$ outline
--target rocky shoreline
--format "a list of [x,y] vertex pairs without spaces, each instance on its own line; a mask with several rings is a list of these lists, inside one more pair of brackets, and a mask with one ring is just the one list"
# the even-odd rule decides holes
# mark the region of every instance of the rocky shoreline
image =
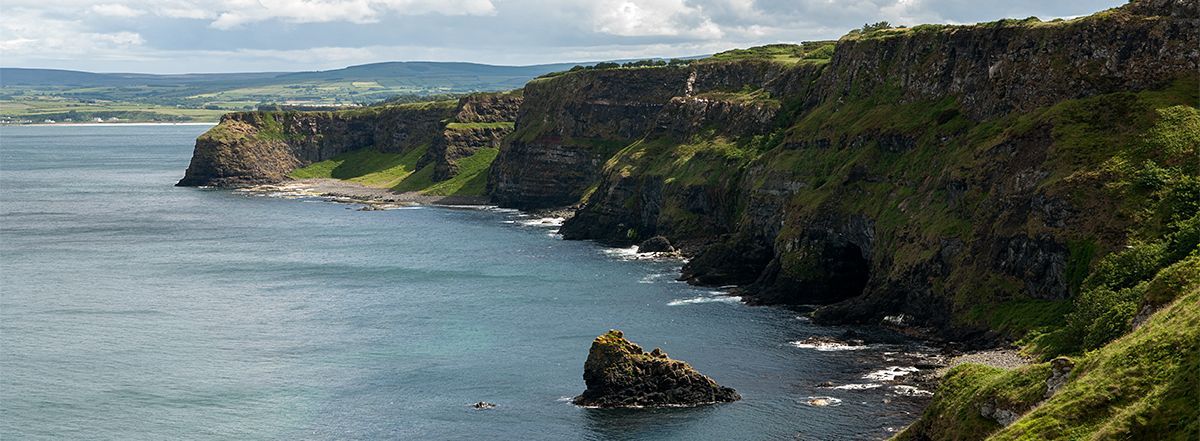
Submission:
[[417,192],[397,192],[384,188],[371,187],[349,181],[334,179],[295,179],[277,184],[268,184],[244,187],[237,190],[254,193],[322,197],[334,202],[357,204],[363,205],[365,210],[383,209],[407,206],[426,205],[455,206],[490,206],[487,197],[469,196],[438,196],[428,195]]

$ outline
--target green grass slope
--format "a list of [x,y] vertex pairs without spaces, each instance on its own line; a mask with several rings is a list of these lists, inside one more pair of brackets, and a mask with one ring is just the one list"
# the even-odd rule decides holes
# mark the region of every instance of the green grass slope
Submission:
[[[950,372],[920,420],[895,439],[900,440],[936,439],[941,440],[1068,440],[1101,439],[1200,440],[1200,253],[1193,251],[1189,257],[1161,271],[1149,282],[1156,296],[1177,297],[1130,333],[1099,348],[1074,357],[1075,366],[1066,384],[1048,399],[1043,400],[1050,363],[1044,363],[1010,371],[975,365],[963,365]],[[980,414],[983,409],[999,407],[1023,410],[1032,409],[1006,428]]]
[[425,154],[427,147],[421,147],[402,154],[384,153],[369,149],[355,151],[340,155],[325,161],[317,162],[291,172],[290,177],[298,179],[323,178],[344,180],[378,188],[386,188],[399,192],[414,192],[434,196],[484,196],[488,169],[498,154],[498,148],[484,148],[467,157],[457,161],[458,171],[456,175],[447,180],[436,182],[432,180],[434,164],[430,163],[418,169],[417,162]]

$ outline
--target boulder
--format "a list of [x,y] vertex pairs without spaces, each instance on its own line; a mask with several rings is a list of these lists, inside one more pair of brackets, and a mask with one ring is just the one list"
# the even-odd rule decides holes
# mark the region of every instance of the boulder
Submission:
[[577,405],[593,407],[686,407],[736,401],[741,397],[734,389],[720,386],[710,378],[699,373],[686,362],[671,359],[659,348],[647,353],[638,345],[627,340],[619,330],[611,330],[594,340],[584,367],[584,378],[587,389],[572,401]]
[[643,253],[674,252],[675,248],[671,244],[668,239],[663,236],[654,236],[642,242],[638,245],[638,252]]

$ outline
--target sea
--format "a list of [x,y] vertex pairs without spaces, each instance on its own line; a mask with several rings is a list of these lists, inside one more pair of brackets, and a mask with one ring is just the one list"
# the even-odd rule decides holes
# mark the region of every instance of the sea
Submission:
[[[676,280],[682,261],[581,241],[563,241],[556,231],[562,220],[491,207],[410,207],[364,212],[356,205],[285,193],[174,187],[189,162],[195,138],[208,127],[186,125],[0,126],[0,439],[164,440],[181,439],[645,440],[884,439],[916,419],[929,393],[897,383],[916,371],[905,356],[927,349],[910,342],[856,346],[803,342],[842,335],[848,328],[817,326],[796,310],[744,305],[726,289],[692,286]],[[585,389],[581,371],[592,339],[612,328],[648,349],[659,347],[743,395],[741,402],[692,408],[610,410],[576,407],[569,400]],[[471,404],[483,400],[497,406],[477,411]]]

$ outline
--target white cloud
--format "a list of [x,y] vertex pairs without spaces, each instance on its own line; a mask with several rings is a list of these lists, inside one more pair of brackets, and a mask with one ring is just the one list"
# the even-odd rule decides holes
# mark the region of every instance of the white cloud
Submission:
[[607,34],[630,37],[649,36],[684,36],[703,39],[720,39],[723,34],[721,28],[697,8],[686,4],[681,0],[606,0],[593,2],[593,27],[595,31]]
[[80,21],[48,17],[39,12],[22,9],[5,10],[0,16],[0,47],[6,59],[34,56],[52,58],[83,59],[121,57],[131,55],[130,50],[145,44],[144,40],[139,33],[126,31],[104,32],[92,32],[85,30]]
[[216,19],[211,24],[214,28],[226,30],[250,23],[276,19],[292,23],[315,23],[344,21],[358,24],[378,22],[381,16],[391,12],[400,15],[412,15],[435,14],[452,16],[459,15],[488,15],[495,12],[495,7],[490,0],[225,0]]
[[123,4],[110,3],[106,4],[93,5],[90,9],[92,13],[104,16],[128,18],[136,17],[145,14],[145,11],[132,8]]

